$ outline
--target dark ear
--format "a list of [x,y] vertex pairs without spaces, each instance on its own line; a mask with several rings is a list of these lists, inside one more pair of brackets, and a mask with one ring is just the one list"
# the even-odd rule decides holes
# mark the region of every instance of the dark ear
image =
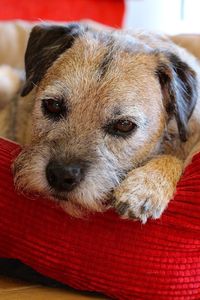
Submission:
[[174,114],[177,124],[179,132],[180,138],[184,143],[187,139],[187,124],[190,117],[196,104],[197,98],[197,80],[195,71],[186,63],[181,60],[177,55],[170,53],[161,53],[159,63],[156,73],[159,79],[161,86],[163,97],[164,104],[169,117],[170,119]]
[[38,25],[33,28],[30,34],[26,51],[25,56],[26,81],[21,93],[22,96],[26,96],[33,88],[42,78],[47,70],[52,64],[64,51],[72,46],[75,39],[80,33],[82,28],[77,24],[71,24],[67,26],[46,25],[42,24],[43,25]]

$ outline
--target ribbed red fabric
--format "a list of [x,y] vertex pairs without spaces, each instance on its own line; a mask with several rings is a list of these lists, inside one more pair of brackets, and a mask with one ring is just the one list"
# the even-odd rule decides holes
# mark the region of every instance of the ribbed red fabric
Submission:
[[0,0],[0,20],[23,19],[33,21],[47,20],[64,21],[74,21],[82,19],[91,19],[113,27],[121,27],[124,14],[125,7],[124,0],[61,0],[57,1],[53,0],[28,0]]
[[200,300],[200,154],[195,156],[192,163],[187,169],[178,186],[177,194],[160,220],[156,221],[149,221],[146,225],[136,222],[120,219],[112,210],[102,214],[92,215],[83,220],[73,219],[49,201],[40,199],[29,199],[17,194],[14,190],[10,168],[11,162],[19,151],[18,145],[0,139],[0,257],[17,258],[41,273],[80,290],[95,291],[101,292],[112,298],[120,299],[169,300]]

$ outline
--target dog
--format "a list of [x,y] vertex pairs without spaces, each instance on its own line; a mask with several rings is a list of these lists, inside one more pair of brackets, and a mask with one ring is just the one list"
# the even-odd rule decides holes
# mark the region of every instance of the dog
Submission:
[[185,167],[190,161],[194,153],[198,151],[200,138],[200,68],[198,60],[191,54],[177,45],[169,37],[151,33],[116,30],[105,30],[77,23],[65,25],[36,25],[31,31],[25,55],[25,66],[26,76],[21,93],[21,97],[16,97],[5,105],[0,114],[0,134],[26,145],[14,163],[14,181],[16,188],[22,192],[39,194],[58,202],[64,210],[72,216],[80,217],[89,212],[101,212],[112,207],[124,218],[139,220],[144,224],[150,218],[156,219],[160,217],[175,193],[177,184]]

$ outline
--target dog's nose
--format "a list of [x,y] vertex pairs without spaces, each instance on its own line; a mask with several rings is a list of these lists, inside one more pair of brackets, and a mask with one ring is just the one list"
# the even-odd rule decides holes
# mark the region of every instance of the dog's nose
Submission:
[[72,190],[79,184],[83,177],[83,168],[80,163],[76,162],[67,164],[57,161],[54,160],[49,162],[46,168],[46,175],[49,185],[53,188],[58,191],[70,191]]

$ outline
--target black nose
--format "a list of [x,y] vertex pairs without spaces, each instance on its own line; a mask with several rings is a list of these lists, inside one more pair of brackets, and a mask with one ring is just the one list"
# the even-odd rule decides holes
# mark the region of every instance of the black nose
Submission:
[[70,163],[68,164],[57,161],[54,160],[49,162],[46,168],[46,177],[50,186],[56,190],[59,191],[70,191],[72,190],[79,184],[83,177],[83,172],[84,168],[81,164],[80,162]]

